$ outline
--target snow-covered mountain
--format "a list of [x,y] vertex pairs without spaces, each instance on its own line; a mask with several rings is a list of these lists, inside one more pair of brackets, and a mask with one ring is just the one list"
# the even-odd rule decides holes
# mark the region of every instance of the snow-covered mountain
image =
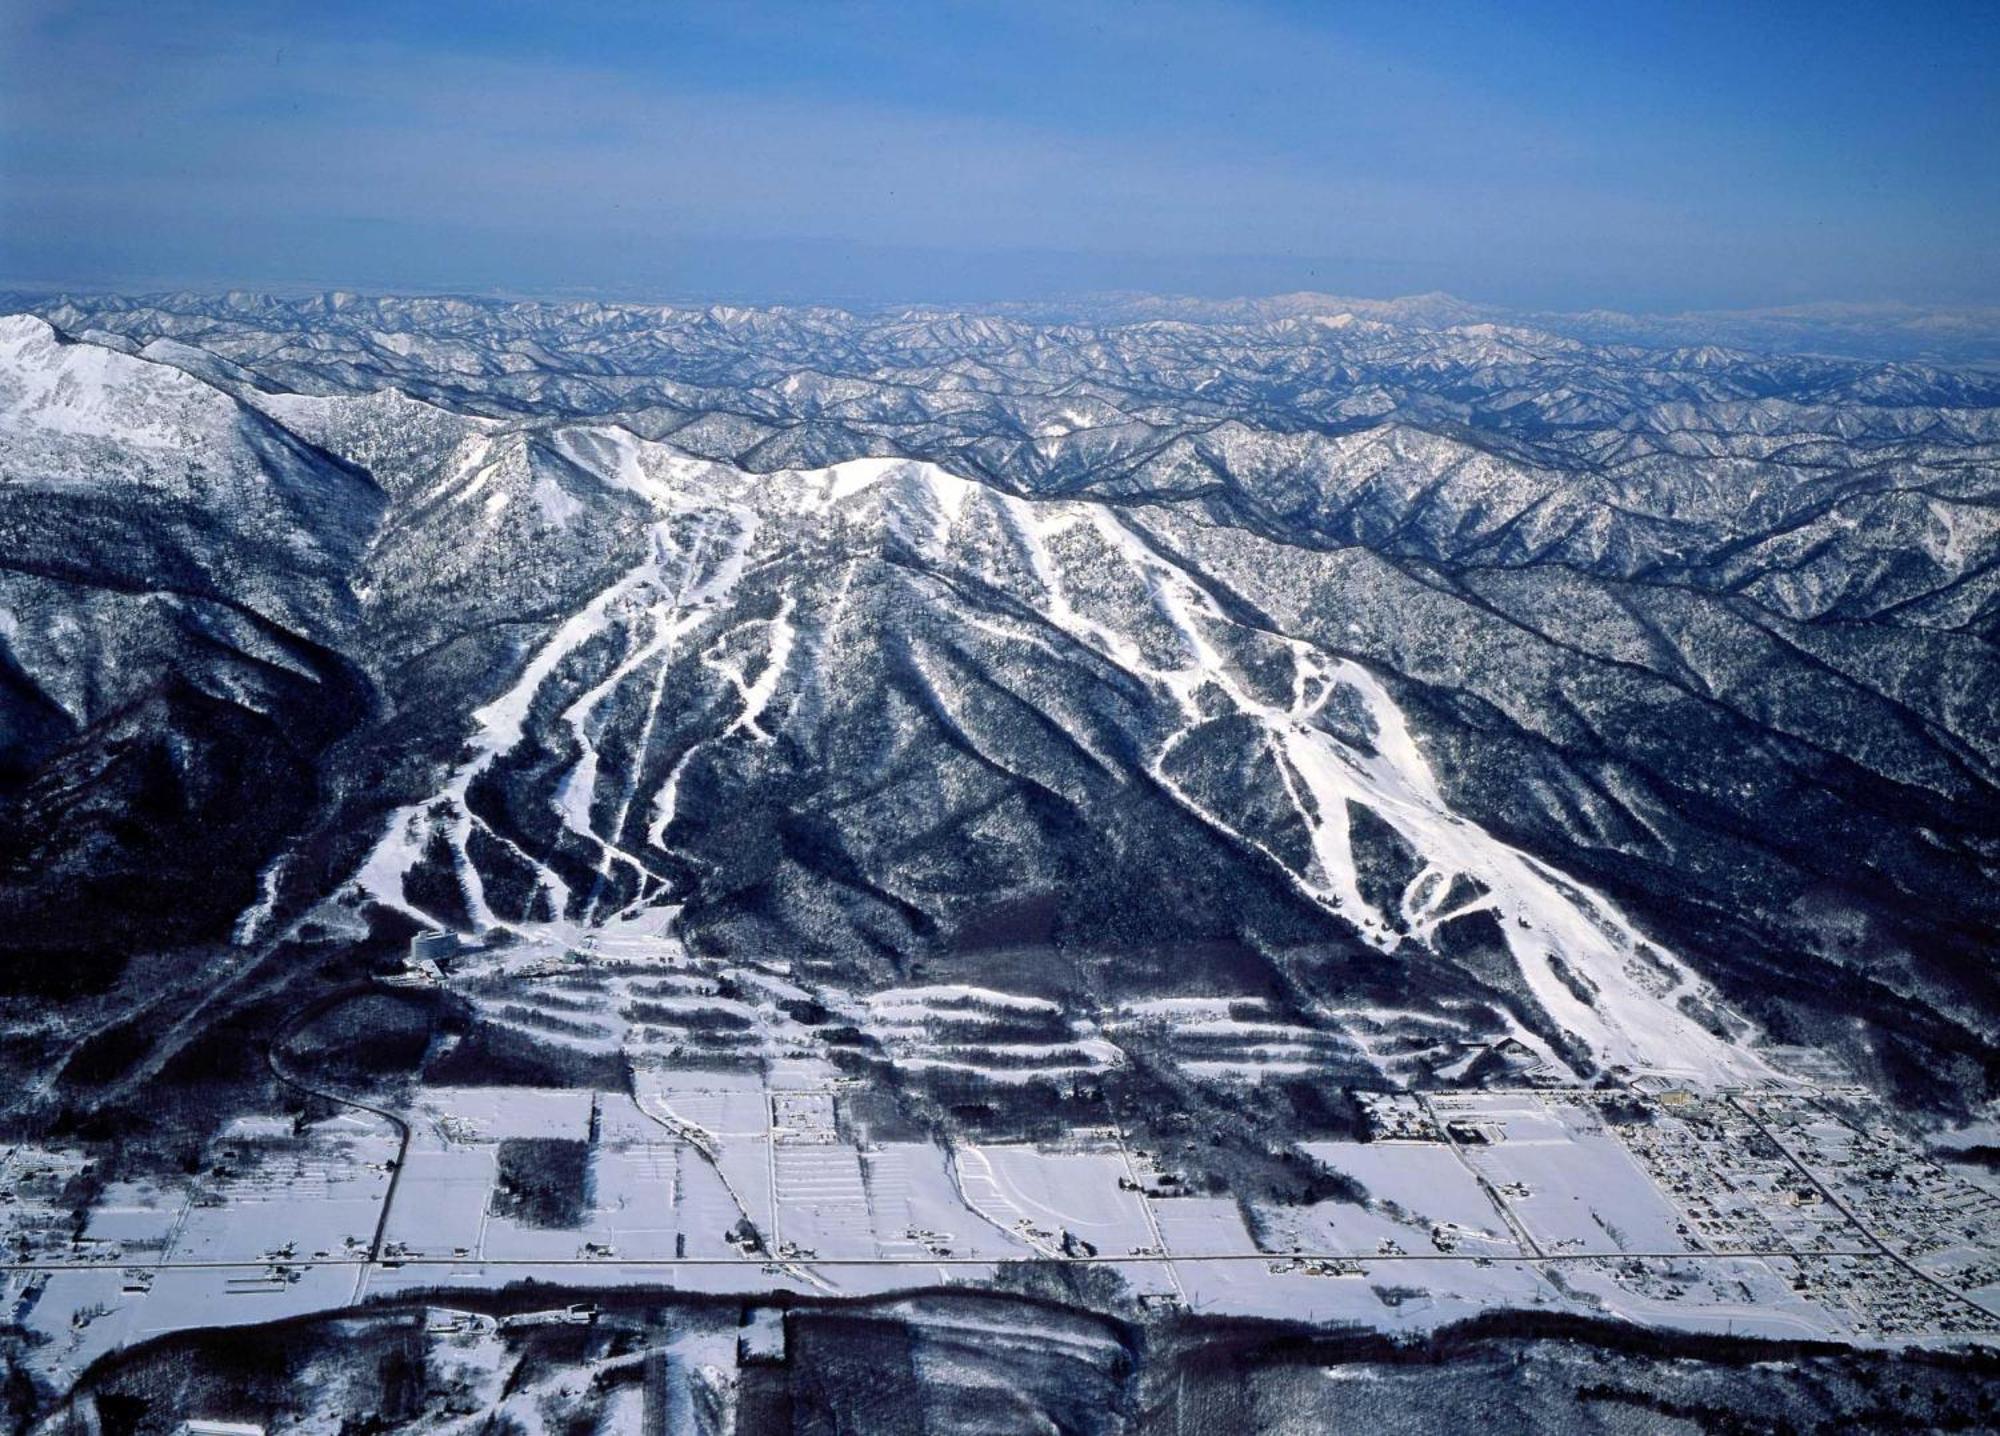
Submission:
[[[103,987],[134,952],[229,943],[272,984],[423,926],[568,935],[660,908],[695,952],[783,959],[808,989],[861,994],[913,983],[979,984],[1054,999],[1082,1020],[1167,998],[1262,1004],[1264,1067],[1309,1081],[1469,1077],[1516,1060],[1574,1071],[1755,1072],[1760,1039],[1823,1045],[1914,1101],[1977,1103],[2000,1078],[1995,799],[2000,382],[1972,370],[1578,338],[1442,300],[1331,307],[1317,297],[1054,322],[1019,313],[898,313],[186,295],[48,300],[0,325],[0,840],[14,990]],[[1186,1069],[1230,1081],[1226,1032],[1197,1033]]]

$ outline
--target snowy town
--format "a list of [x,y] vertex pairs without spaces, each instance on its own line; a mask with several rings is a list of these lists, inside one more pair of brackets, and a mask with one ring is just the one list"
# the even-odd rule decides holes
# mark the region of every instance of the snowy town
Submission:
[[[1498,1308],[1606,1315],[1682,1330],[1892,1346],[1986,1343],[2000,1339],[2000,1190],[1985,1169],[1931,1156],[1858,1086],[1799,1054],[1772,1051],[1767,1080],[1720,1087],[1655,1073],[1588,1088],[1538,1078],[1509,1087],[1360,1092],[1366,1134],[1297,1142],[1293,1160],[1337,1188],[1304,1203],[1209,1189],[1113,1120],[1033,1140],[879,1138],[852,1114],[858,1088],[817,1028],[787,1014],[846,1000],[796,988],[779,972],[736,969],[725,986],[672,943],[631,931],[598,934],[570,952],[527,943],[480,951],[426,936],[377,991],[451,988],[500,1021],[630,1057],[630,1087],[417,1084],[388,1101],[340,1096],[274,1048],[273,1067],[316,1099],[295,1112],[239,1115],[220,1127],[192,1172],[103,1173],[85,1145],[14,1145],[0,1160],[0,1222],[6,1305],[32,1365],[60,1383],[110,1351],[188,1327],[257,1323],[415,1293],[493,1290],[531,1279],[572,1288],[648,1287],[711,1293],[869,1294],[990,1281],[1008,1263],[1080,1263],[1113,1271],[1136,1305],[1419,1331]],[[999,1014],[1037,1020],[1037,1000],[993,990],[937,988],[870,994],[844,1015],[914,1070],[966,1061],[970,1030]],[[1030,1044],[1037,1066],[994,1066],[981,1081],[1015,1088],[1047,1067],[1072,1076],[1119,1062],[1118,1024]],[[1260,1042],[1252,1032],[1226,1079],[1253,1093]],[[672,1042],[655,1024],[674,1013]]]

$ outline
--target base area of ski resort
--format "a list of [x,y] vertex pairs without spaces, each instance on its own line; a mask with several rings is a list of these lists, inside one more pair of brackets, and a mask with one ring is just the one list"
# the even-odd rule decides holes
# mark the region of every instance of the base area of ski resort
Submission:
[[[1497,1309],[1607,1317],[1693,1332],[1880,1346],[1961,1345],[2000,1334],[2000,1190],[1982,1168],[1929,1155],[1897,1131],[1867,1092],[1806,1049],[1766,1049],[1767,1077],[1729,1086],[1645,1071],[1583,1087],[1531,1068],[1512,1085],[1359,1092],[1354,1133],[1300,1140],[1274,1160],[1298,1177],[1295,1191],[1259,1173],[1236,1190],[1179,1154],[1213,1134],[1180,1132],[1181,1145],[1106,1119],[1020,1133],[1045,1094],[1071,1111],[1123,1065],[1138,1035],[1207,1033],[1202,1075],[1256,1104],[1262,1074],[1312,1060],[1292,1033],[1262,1028],[1242,1003],[1186,998],[1023,1035],[1046,1016],[1037,998],[971,987],[888,990],[857,1001],[801,989],[773,968],[720,967],[633,926],[563,945],[532,941],[466,949],[420,940],[406,967],[342,999],[370,1005],[456,991],[494,1023],[571,1045],[580,1061],[567,1085],[425,1081],[363,1099],[311,1069],[317,1028],[338,1002],[273,1040],[272,1065],[300,1099],[288,1110],[231,1120],[187,1172],[100,1174],[82,1147],[16,1145],[0,1164],[5,1297],[36,1369],[65,1387],[104,1354],[182,1330],[351,1310],[432,1308],[428,1340],[470,1347],[504,1340],[509,1320],[547,1308],[570,1324],[597,1320],[595,1293],[658,1291],[740,1297],[744,1310],[1030,1280],[1070,1267],[1135,1309],[1419,1333]],[[947,1072],[968,1113],[950,1141],[895,1131],[843,1053],[842,1032],[867,1030],[908,1076]],[[1015,1132],[982,1136],[979,1118],[1012,1102]],[[645,1020],[672,1011],[675,1042]],[[448,1315],[484,1300],[488,1318]]]

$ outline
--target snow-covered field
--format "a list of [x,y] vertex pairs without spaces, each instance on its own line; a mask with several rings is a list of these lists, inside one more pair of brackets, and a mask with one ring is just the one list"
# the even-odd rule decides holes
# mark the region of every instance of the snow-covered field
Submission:
[[[33,1355],[40,1370],[72,1375],[101,1353],[158,1332],[336,1309],[363,1297],[438,1285],[490,1287],[533,1275],[562,1284],[667,1286],[710,1291],[872,1292],[990,1278],[1004,1261],[1085,1261],[1112,1266],[1135,1294],[1199,1310],[1420,1329],[1498,1306],[1604,1313],[1689,1329],[1896,1343],[2000,1329],[1983,1242],[1953,1235],[2000,1204],[1990,1191],[1895,1157],[1893,1147],[1782,1092],[1761,1097],[1755,1110],[1685,1094],[1635,1126],[1612,1126],[1599,1092],[1436,1093],[1375,1104],[1392,1140],[1304,1142],[1302,1154],[1365,1188],[1359,1199],[1245,1207],[1233,1196],[1165,1195],[1150,1160],[1131,1153],[1114,1128],[1081,1129],[1060,1143],[856,1143],[842,1130],[842,1088],[771,1087],[754,1074],[650,1068],[640,1074],[638,1095],[537,1088],[421,1088],[410,1105],[411,1143],[388,1217],[382,1261],[367,1260],[397,1141],[386,1123],[356,1114],[295,1131],[283,1120],[236,1122],[214,1144],[215,1171],[197,1183],[121,1182],[106,1188],[73,1246],[54,1245],[62,1216],[45,1197],[80,1169],[63,1151],[16,1149],[0,1167],[21,1194],[5,1219],[49,1257],[5,1278],[18,1323],[46,1338]],[[572,1225],[535,1227],[496,1204],[501,1142],[552,1137],[587,1144],[587,1201]],[[1802,1184],[1824,1182],[1914,1235],[1895,1239],[1940,1276],[1912,1278],[1823,1201],[1800,1202]],[[1767,1178],[1786,1152],[1756,1139],[1758,1120],[1773,1124],[1822,1177]],[[1869,1186],[1891,1158],[1925,1174],[1920,1204]],[[1704,1159],[1697,1139],[1733,1143]]]
[[1610,1249],[1658,1254],[1692,1250],[1683,1219],[1594,1113],[1582,1105],[1503,1096],[1442,1099],[1434,1103],[1441,1118],[1463,1117],[1496,1136],[1490,1143],[1463,1147],[1468,1162],[1485,1177],[1540,1248],[1551,1253]]
[[[1366,1189],[1371,1204],[1398,1211],[1400,1232],[1381,1232],[1378,1236],[1407,1242],[1413,1230],[1422,1242],[1415,1250],[1430,1249],[1429,1232],[1436,1227],[1459,1249],[1477,1252],[1519,1254],[1519,1244],[1511,1237],[1504,1219],[1468,1167],[1443,1143],[1315,1141],[1300,1144],[1301,1150],[1333,1170],[1355,1179]],[[1321,1204],[1338,1210],[1342,1204]],[[1358,1241],[1353,1249],[1365,1249]]]
[[1020,1233],[1044,1251],[1059,1252],[1067,1233],[1106,1257],[1153,1250],[1157,1247],[1141,1195],[1119,1187],[1120,1178],[1129,1179],[1129,1168],[1120,1153],[1103,1151],[1049,1152],[1030,1147],[965,1145],[957,1153],[958,1182],[968,1204],[999,1228]]

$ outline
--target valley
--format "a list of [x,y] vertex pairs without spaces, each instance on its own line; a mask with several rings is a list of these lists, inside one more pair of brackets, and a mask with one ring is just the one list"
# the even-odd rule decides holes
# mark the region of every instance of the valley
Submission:
[[[215,1135],[195,1176],[88,1182],[94,1159],[83,1150],[16,1144],[0,1166],[4,1289],[40,1375],[62,1388],[104,1354],[186,1330],[544,1283],[572,1290],[662,1287],[773,1302],[988,1284],[1007,1264],[1103,1268],[1133,1310],[1423,1332],[1498,1310],[1550,1311],[1745,1337],[1953,1347],[2000,1336],[2000,1188],[1977,1169],[1943,1164],[1903,1140],[1859,1086],[1767,1067],[1757,1083],[1723,1088],[1647,1071],[1613,1087],[1568,1085],[1549,1073],[1531,1086],[1402,1090],[1368,1096],[1354,1137],[1299,1141],[1297,1159],[1338,1186],[1306,1201],[1185,1164],[1111,1111],[1032,1141],[959,1135],[940,1143],[870,1130],[867,1080],[825,1028],[844,1021],[892,1034],[900,1067],[953,1073],[957,1093],[1004,1102],[1050,1084],[1107,1081],[1126,1060],[1113,1022],[1089,1048],[1044,1044],[1011,1067],[970,1063],[982,1030],[1037,1011],[1037,1000],[997,991],[949,988],[878,993],[869,1002],[797,987],[785,974],[702,963],[657,930],[657,919],[593,929],[575,951],[531,942],[422,958],[374,991],[460,990],[501,1024],[624,1051],[630,1086],[412,1086],[392,1113],[309,1082],[336,1110],[240,1116]],[[567,1148],[576,1165],[553,1180],[554,1211],[522,1206],[523,1159]],[[1228,1076],[1254,1102],[1261,1061],[1283,1068],[1293,1051],[1280,1036],[1272,1049],[1246,1037]],[[740,1018],[693,1044],[701,1010]],[[663,1002],[687,1024],[670,1034],[644,1020]],[[807,1003],[828,1021],[802,1024],[786,1010]]]

